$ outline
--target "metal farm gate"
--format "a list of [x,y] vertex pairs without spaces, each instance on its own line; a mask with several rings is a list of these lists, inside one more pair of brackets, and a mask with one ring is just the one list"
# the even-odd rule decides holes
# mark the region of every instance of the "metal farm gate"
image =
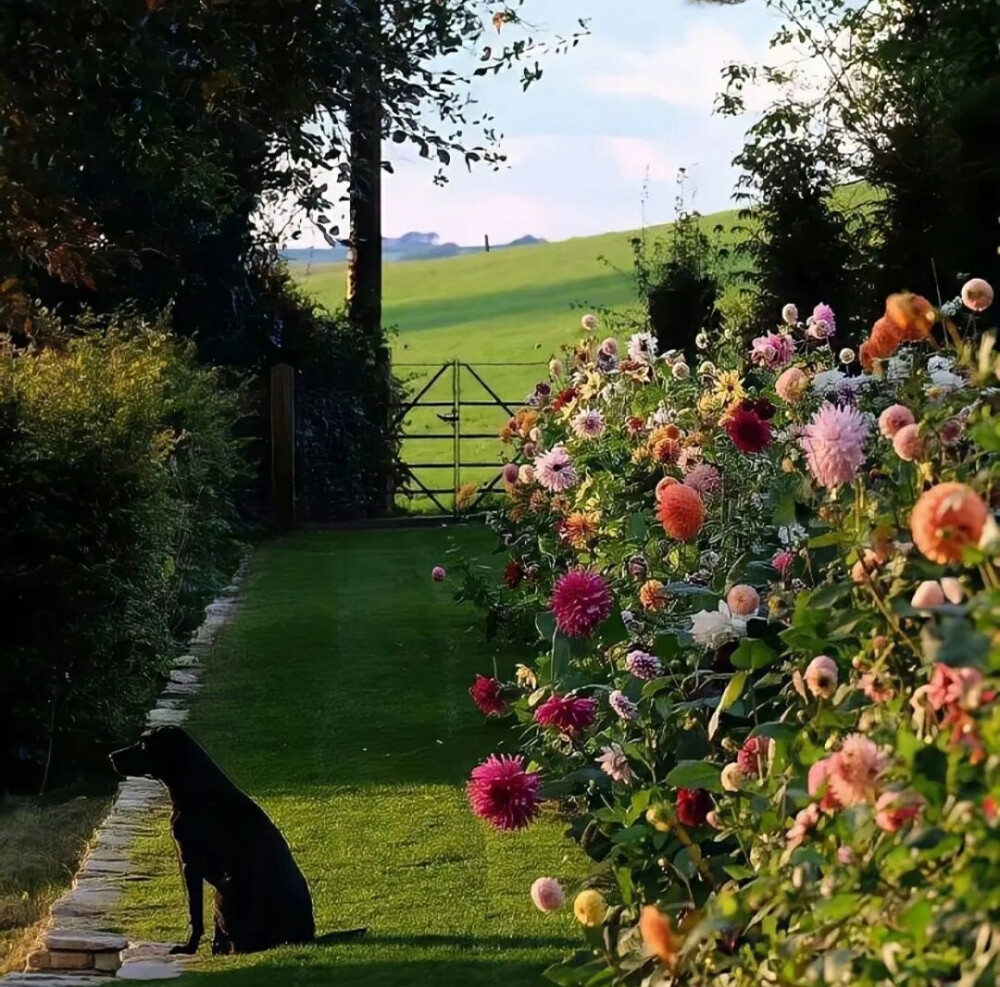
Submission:
[[[502,446],[497,433],[523,404],[537,381],[545,377],[545,363],[479,363],[474,366],[458,359],[441,364],[393,364],[405,380],[409,372],[411,394],[395,408],[395,424],[401,428],[403,480],[395,492],[408,500],[425,499],[431,512],[450,516],[476,510],[494,493],[502,478]],[[520,390],[521,396],[500,397],[504,390]]]

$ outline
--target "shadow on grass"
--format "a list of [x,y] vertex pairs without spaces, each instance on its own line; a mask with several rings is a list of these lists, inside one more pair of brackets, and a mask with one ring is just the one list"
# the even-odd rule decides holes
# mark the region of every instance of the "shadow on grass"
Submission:
[[540,987],[548,982],[543,977],[544,966],[526,961],[462,960],[444,957],[439,959],[384,961],[369,964],[349,962],[328,966],[303,966],[280,961],[239,968],[233,968],[187,974],[175,983],[180,987],[303,987],[334,985],[338,987],[449,987]]

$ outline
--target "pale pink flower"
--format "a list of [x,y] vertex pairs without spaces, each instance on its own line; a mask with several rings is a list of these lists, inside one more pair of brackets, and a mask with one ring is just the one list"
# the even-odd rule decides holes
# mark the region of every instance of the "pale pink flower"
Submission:
[[789,404],[795,404],[801,400],[809,385],[809,377],[803,370],[797,367],[789,367],[780,374],[775,383],[775,391],[782,400]]
[[609,337],[602,341],[599,348],[600,352],[606,356],[616,356],[618,352],[618,343],[617,339],[613,337]]
[[893,448],[898,457],[904,461],[911,462],[923,456],[924,452],[924,444],[919,432],[919,424],[908,424],[899,429],[893,438]]
[[911,606],[918,610],[940,606],[945,603],[945,595],[941,584],[936,581],[924,581],[919,584],[911,599]]
[[751,362],[775,370],[787,364],[795,354],[795,343],[791,337],[780,333],[768,333],[764,336],[755,338],[752,343]]
[[941,577],[940,584],[946,600],[955,606],[961,604],[964,598],[964,590],[960,581],[954,577]]
[[994,298],[994,292],[992,286],[986,281],[980,278],[974,278],[967,282],[963,287],[961,292],[963,303],[966,307],[975,312],[980,313],[989,308]]
[[923,798],[915,793],[889,791],[882,794],[876,802],[876,824],[884,831],[890,833],[896,833],[908,822],[914,819],[920,811],[924,804]]
[[792,825],[786,834],[787,848],[792,851],[800,845],[811,830],[818,824],[820,817],[820,808],[818,804],[814,803],[797,813]]
[[582,439],[589,440],[598,438],[605,432],[605,422],[603,414],[597,409],[585,409],[578,412],[571,421],[571,427],[576,436]]
[[817,339],[827,338],[834,335],[836,331],[836,319],[833,309],[825,303],[820,303],[815,307],[809,322],[809,335]]
[[726,601],[732,615],[738,617],[746,617],[757,613],[760,605],[760,596],[756,589],[748,585],[739,584],[732,587],[727,595]]
[[557,879],[549,877],[540,877],[532,885],[530,891],[531,898],[536,907],[543,912],[551,912],[560,908],[564,902],[565,898],[564,890]]
[[881,683],[873,673],[869,672],[863,674],[859,680],[858,685],[865,695],[874,702],[879,703],[888,702],[894,697],[895,693],[892,688]]
[[879,430],[885,438],[892,439],[902,427],[916,423],[912,412],[905,405],[895,404],[883,410],[879,418]]
[[713,828],[717,830],[721,830],[724,829],[724,825],[716,810],[710,810],[706,816],[706,823]]
[[795,325],[798,321],[799,315],[797,307],[792,303],[787,303],[782,309],[782,319],[785,324],[790,326]]
[[804,430],[800,444],[807,457],[812,475],[819,484],[826,487],[835,487],[852,482],[865,458],[864,446],[869,432],[868,422],[856,408],[832,405],[828,403],[823,406]]
[[840,751],[834,755],[827,779],[830,792],[843,807],[874,801],[877,793],[877,785],[887,766],[887,758],[870,739],[860,734],[852,734],[843,743]]
[[854,852],[850,847],[842,845],[837,849],[837,857],[839,862],[845,866],[851,864],[854,859]]
[[971,667],[953,668],[938,662],[934,667],[926,693],[927,699],[934,710],[939,711],[950,704],[957,704],[963,708],[975,708],[978,704],[978,694],[983,681],[983,676],[979,671]]
[[635,782],[636,776],[629,763],[626,755],[621,746],[615,742],[602,749],[600,756],[595,759],[600,768],[613,780],[627,786]]
[[560,444],[537,458],[534,465],[535,478],[540,485],[551,492],[557,493],[566,491],[578,483],[578,477],[570,457],[564,446]]
[[817,697],[828,698],[832,697],[836,691],[838,682],[838,667],[832,658],[824,655],[814,658],[808,666],[804,675],[805,683],[812,695]]
[[592,313],[587,313],[581,317],[581,326],[585,331],[590,332],[596,330],[598,323],[597,316]]
[[703,463],[692,468],[684,478],[683,483],[704,497],[716,494],[722,489],[722,478],[717,468],[711,464]]

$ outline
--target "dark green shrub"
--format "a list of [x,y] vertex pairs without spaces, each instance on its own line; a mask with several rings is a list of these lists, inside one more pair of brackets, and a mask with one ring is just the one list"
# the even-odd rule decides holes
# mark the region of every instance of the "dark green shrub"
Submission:
[[122,737],[142,713],[165,671],[179,635],[194,625],[199,610],[231,570],[236,558],[232,496],[245,467],[232,429],[239,416],[237,397],[218,372],[196,365],[192,346],[125,315],[106,320],[84,320],[64,343],[33,354],[7,346],[0,357],[0,591],[6,614],[0,646],[0,787],[42,785],[50,762],[57,770],[86,763],[101,753],[102,745]]

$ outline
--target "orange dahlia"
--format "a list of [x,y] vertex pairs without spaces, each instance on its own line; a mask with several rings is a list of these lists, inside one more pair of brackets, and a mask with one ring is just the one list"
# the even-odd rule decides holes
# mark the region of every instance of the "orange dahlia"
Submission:
[[659,580],[651,579],[645,582],[640,589],[639,594],[640,602],[645,609],[652,611],[657,611],[663,609],[667,601],[667,597],[663,583]]
[[965,484],[954,482],[940,483],[922,494],[912,511],[910,525],[914,542],[923,555],[932,561],[942,564],[961,561],[964,549],[978,544],[989,513],[987,506],[979,495]]
[[661,524],[668,535],[682,541],[689,540],[698,534],[704,522],[705,510],[701,497],[690,487],[677,483],[663,489],[660,496],[658,514]]
[[657,428],[650,436],[648,442],[648,447],[654,458],[660,463],[671,463],[675,461],[681,449],[682,432],[676,425],[668,424]]
[[924,297],[910,293],[892,294],[886,301],[886,317],[899,329],[902,341],[918,341],[928,337],[937,319],[935,310],[931,303]]
[[651,953],[668,966],[672,966],[677,960],[682,944],[682,940],[673,927],[670,919],[662,914],[655,906],[648,905],[643,908],[639,923],[639,929],[644,943]]
[[595,512],[574,511],[567,516],[560,526],[562,538],[577,550],[585,549],[590,541],[597,536],[599,531],[600,515]]

